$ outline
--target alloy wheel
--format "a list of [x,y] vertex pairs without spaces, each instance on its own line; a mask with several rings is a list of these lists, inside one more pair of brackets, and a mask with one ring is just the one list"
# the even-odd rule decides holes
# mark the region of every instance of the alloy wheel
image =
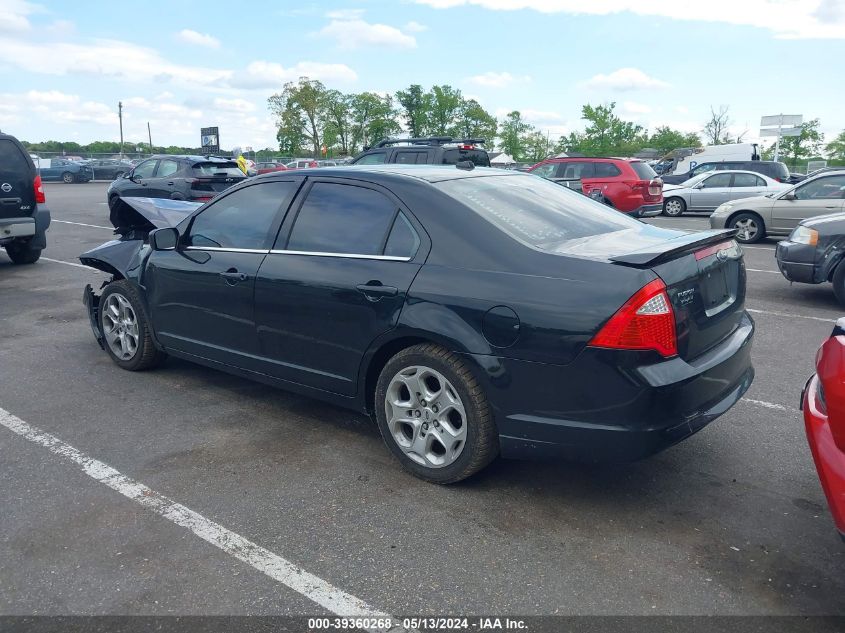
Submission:
[[138,349],[139,339],[138,319],[128,299],[119,293],[113,293],[107,297],[102,314],[103,333],[113,354],[120,360],[131,360],[135,355]]
[[734,224],[734,228],[737,229],[737,237],[742,241],[752,241],[756,236],[759,229],[756,222],[751,218],[744,218],[746,219],[739,220]]
[[681,214],[683,210],[681,202],[677,199],[671,199],[665,202],[664,208],[666,215],[671,216],[676,216]]
[[466,443],[467,433],[466,410],[455,388],[445,376],[436,370],[423,366],[410,366],[398,372],[391,380],[386,392],[384,403],[388,427],[392,438],[404,453],[413,461],[428,468],[441,468],[452,464],[460,455]]

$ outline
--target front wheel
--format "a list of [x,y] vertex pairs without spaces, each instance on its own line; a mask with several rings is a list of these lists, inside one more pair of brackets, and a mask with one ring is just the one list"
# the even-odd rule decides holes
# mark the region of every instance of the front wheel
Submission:
[[67,184],[70,184],[74,182],[74,177],[72,173],[68,172],[64,172],[62,175],[62,181]]
[[681,216],[687,208],[685,202],[682,198],[676,197],[668,198],[664,203],[663,210],[664,215],[672,217]]
[[156,348],[152,339],[149,322],[144,310],[142,302],[134,286],[126,280],[112,281],[104,290],[99,303],[99,321],[104,338],[106,351],[115,363],[122,368],[131,371],[138,371],[154,367],[165,358],[165,354]]
[[420,344],[403,350],[390,359],[381,372],[376,386],[375,403],[377,423],[385,442],[404,468],[421,479],[440,484],[448,484],[460,481],[479,471],[493,460],[498,452],[498,437],[489,404],[482,388],[463,359],[438,345]]
[[765,235],[765,228],[762,220],[757,214],[744,212],[737,215],[732,219],[728,228],[734,228],[737,232],[735,238],[738,242],[749,244],[759,242]]

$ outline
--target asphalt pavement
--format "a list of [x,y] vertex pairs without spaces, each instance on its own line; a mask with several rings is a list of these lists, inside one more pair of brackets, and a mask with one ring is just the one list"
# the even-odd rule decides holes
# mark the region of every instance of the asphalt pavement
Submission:
[[[159,370],[139,373],[122,372],[95,344],[81,299],[85,283],[100,284],[108,276],[79,265],[78,254],[111,238],[103,183],[45,185],[53,220],[43,258],[35,265],[15,267],[0,253],[0,407],[0,531],[0,614],[328,614],[336,597],[350,596],[372,611],[395,614],[845,615],[845,547],[833,527],[807,445],[797,401],[818,347],[842,312],[829,286],[791,286],[776,270],[773,240],[744,249],[748,274],[747,306],[758,326],[754,347],[755,382],[743,401],[700,433],[653,458],[633,464],[608,466],[500,460],[463,484],[439,488],[403,473],[367,417],[172,358]],[[708,228],[707,217],[651,218],[649,223],[691,230]],[[197,515],[180,523],[175,508],[186,508]],[[123,477],[101,475],[104,463]],[[26,422],[38,431],[12,432]]]

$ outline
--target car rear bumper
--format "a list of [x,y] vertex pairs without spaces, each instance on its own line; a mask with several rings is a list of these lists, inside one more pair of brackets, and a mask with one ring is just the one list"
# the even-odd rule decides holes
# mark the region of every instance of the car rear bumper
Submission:
[[820,481],[836,526],[841,536],[845,539],[845,454],[837,446],[830,427],[828,416],[820,410],[817,383],[819,378],[813,374],[804,390],[802,402],[806,433]]
[[645,204],[631,211],[626,213],[634,217],[647,217],[659,215],[663,212],[663,202],[658,202],[660,203]]
[[808,245],[784,240],[777,244],[775,257],[781,274],[789,281],[801,283],[816,284],[827,281],[830,272],[829,267],[825,265],[817,266],[815,262],[816,256],[816,246]]
[[51,218],[49,209],[39,206],[32,217],[0,218],[0,244],[22,239],[27,240],[33,247],[42,249],[46,247],[46,231],[50,224]]
[[502,456],[514,458],[564,457],[584,461],[630,461],[656,453],[690,436],[727,411],[747,390],[755,377],[750,355],[755,325],[746,313],[740,326],[730,337],[702,356],[689,363],[678,357],[654,362],[654,357],[632,352],[587,348],[569,365],[556,365],[484,356],[472,357],[483,367],[487,384],[486,391],[496,415]]

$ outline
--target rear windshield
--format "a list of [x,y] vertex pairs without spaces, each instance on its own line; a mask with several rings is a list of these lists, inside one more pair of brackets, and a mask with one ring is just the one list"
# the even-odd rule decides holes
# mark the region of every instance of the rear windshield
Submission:
[[490,165],[489,157],[486,151],[475,149],[470,150],[455,148],[444,149],[442,160],[442,164],[455,164],[464,161],[472,161],[476,166],[489,167]]
[[656,178],[657,176],[656,172],[647,163],[640,161],[633,161],[629,163],[632,168],[640,179],[645,180],[650,180]]
[[244,174],[235,162],[225,163],[198,163],[193,166],[194,175],[206,177],[216,176],[237,177],[244,177]]
[[17,145],[12,141],[8,139],[0,139],[0,171],[6,178],[28,178],[31,174],[31,168],[25,154],[23,154]]
[[790,172],[785,163],[781,162],[776,162],[774,168],[775,173],[774,178],[779,178],[784,180],[788,180],[790,176]]
[[461,178],[434,184],[441,190],[469,207],[515,239],[532,247],[551,252],[567,241],[639,227],[639,222],[587,197],[552,182],[529,175],[514,175]]

